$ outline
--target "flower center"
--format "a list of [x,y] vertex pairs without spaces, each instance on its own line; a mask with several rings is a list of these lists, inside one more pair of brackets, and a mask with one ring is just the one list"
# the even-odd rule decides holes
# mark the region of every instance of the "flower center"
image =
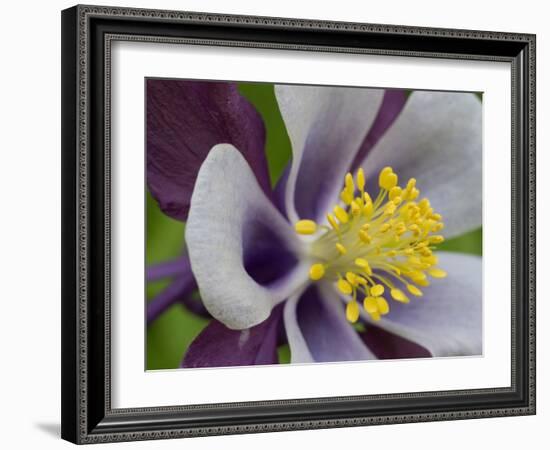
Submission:
[[433,252],[438,244],[444,241],[443,235],[435,234],[444,228],[441,215],[434,212],[427,197],[417,202],[420,193],[416,186],[416,180],[412,177],[403,188],[398,185],[398,177],[391,167],[386,167],[380,172],[378,182],[380,189],[375,201],[365,190],[365,177],[363,169],[359,169],[355,181],[351,173],[346,173],[344,187],[340,195],[341,203],[336,205],[326,216],[328,225],[319,225],[311,220],[301,220],[294,225],[297,234],[308,235],[318,234],[318,238],[310,245],[310,256],[313,262],[309,272],[311,280],[316,281],[323,279],[333,281],[340,292],[347,298],[346,317],[352,324],[358,320],[360,313],[360,297],[365,311],[375,322],[390,311],[390,306],[383,294],[388,293],[393,300],[404,303],[410,302],[406,292],[416,296],[423,296],[420,287],[427,287],[430,283],[428,276],[441,279],[447,275],[445,271],[437,267],[438,258]]

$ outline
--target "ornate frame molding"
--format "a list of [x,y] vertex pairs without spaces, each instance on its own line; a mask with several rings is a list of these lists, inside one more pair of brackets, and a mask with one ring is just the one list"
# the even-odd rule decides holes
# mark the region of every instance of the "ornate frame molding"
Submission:
[[[64,438],[79,443],[90,443],[322,428],[535,414],[535,35],[524,34],[292,19],[92,6],[77,6],[63,12],[63,206],[63,376],[64,380],[62,433]],[[512,63],[512,182],[513,211],[512,218],[512,297],[513,301],[512,384],[510,388],[350,397],[155,408],[112,410],[110,399],[110,87],[111,43],[117,40],[231,46],[459,59],[477,59]],[[373,401],[396,399],[409,402],[428,397],[464,397],[473,402],[478,397],[514,394],[517,398],[501,407],[497,405],[406,413],[379,414],[371,412],[334,417],[330,415],[317,419],[274,420],[270,422],[196,425],[189,421],[170,426],[169,418],[194,410],[207,417],[209,409],[259,407],[266,408],[291,406],[324,405],[352,400]],[[370,47],[333,45],[327,42],[271,42],[258,40],[155,36],[129,32],[97,31],[92,28],[103,19],[116,23],[117,30],[124,30],[124,24],[134,20],[146,27],[148,23],[157,22],[172,27],[188,25],[225,29],[230,25],[245,28],[250,34],[266,29],[271,33],[311,31],[329,32],[344,38],[351,33],[377,37],[377,46]],[[99,94],[96,88],[98,69],[104,70],[102,102],[104,123],[101,127],[103,155],[99,169],[91,163],[93,140],[96,149],[100,138],[95,139],[91,130],[96,126],[90,113]],[[89,354],[101,341],[103,346],[104,363],[102,369],[104,377],[102,406],[91,401],[89,395],[97,393],[97,384],[92,386],[88,372],[98,363]],[[97,272],[90,273],[97,264],[103,267],[102,296],[104,301],[102,323],[90,320],[92,292],[98,292]],[[384,47],[385,38],[401,38],[412,37],[425,44],[422,50]],[[443,52],[436,44],[442,40],[461,42],[459,51]],[[487,54],[476,50],[482,42],[499,42],[494,53]],[[102,240],[92,240],[90,232],[102,228]],[[104,47],[99,51],[97,41]]]

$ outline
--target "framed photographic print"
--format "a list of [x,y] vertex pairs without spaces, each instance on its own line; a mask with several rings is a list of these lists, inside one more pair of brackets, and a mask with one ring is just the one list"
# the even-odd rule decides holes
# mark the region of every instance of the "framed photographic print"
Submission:
[[535,414],[535,35],[88,6],[76,6],[62,12],[62,186],[63,190],[62,395],[62,437],[76,443],[87,443]]

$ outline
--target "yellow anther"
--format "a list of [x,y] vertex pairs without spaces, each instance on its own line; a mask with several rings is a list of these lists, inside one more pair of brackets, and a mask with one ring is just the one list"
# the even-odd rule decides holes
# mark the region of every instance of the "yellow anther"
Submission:
[[421,261],[419,257],[415,256],[410,256],[407,260],[409,264],[413,265],[417,265],[421,264]]
[[363,215],[367,217],[371,215],[373,211],[374,207],[372,202],[367,202],[363,207]]
[[305,219],[298,221],[295,225],[295,231],[299,234],[306,235],[310,235],[315,233],[317,229],[317,225],[315,221]]
[[357,186],[360,191],[363,191],[365,186],[365,177],[364,172],[362,168],[360,168],[357,173],[356,179],[357,183]]
[[352,174],[348,172],[345,176],[345,185],[346,189],[351,191],[353,194],[353,192],[355,189],[354,181],[353,178]]
[[419,207],[421,212],[426,212],[430,207],[430,203],[428,199],[427,198],[423,198],[418,204]]
[[417,188],[413,188],[410,192],[407,197],[410,200],[414,200],[419,197],[420,192]]
[[385,290],[383,285],[379,284],[375,284],[377,285],[372,286],[370,290],[371,295],[375,297],[377,297],[383,295],[384,291]]
[[347,212],[341,207],[338,205],[336,205],[333,210],[334,214],[341,224],[345,224],[349,221],[349,217]]
[[418,236],[419,232],[420,234],[420,229],[418,225],[417,224],[413,224],[409,226],[409,230],[412,231],[415,236]]
[[429,270],[428,271],[429,275],[433,277],[434,278],[444,278],[447,276],[447,272],[442,269],[438,268],[433,268]]
[[340,194],[340,198],[344,204],[349,205],[350,205],[353,199],[353,193],[350,193],[349,190],[345,189],[343,190],[342,190]]
[[421,256],[420,260],[426,264],[435,265],[438,263],[438,259],[437,256],[432,254],[433,255],[427,256]]
[[430,283],[428,279],[423,279],[425,280],[415,280],[415,283],[423,287],[426,287],[430,285]]
[[432,255],[432,251],[428,248],[426,247],[419,249],[420,254],[425,257],[428,257]]
[[367,280],[364,278],[358,275],[356,277],[356,281],[358,285],[366,286],[365,285],[367,284]]
[[398,181],[398,177],[393,171],[391,167],[386,167],[380,172],[379,179],[379,185],[380,187],[389,191],[390,190],[397,185]]
[[395,288],[392,288],[390,292],[391,295],[394,300],[404,303],[408,303],[409,301],[408,297],[399,289]]
[[380,226],[380,232],[383,233],[387,232],[391,227],[392,226],[388,223],[384,223],[384,224]]
[[388,314],[389,310],[390,310],[389,305],[385,298],[381,297],[376,297],[377,308],[379,313],[383,315],[384,315]]
[[354,323],[358,320],[360,313],[359,305],[357,301],[352,300],[347,304],[346,309],[346,317],[349,322]]
[[324,277],[325,272],[325,268],[322,264],[318,263],[311,265],[309,273],[310,279],[316,281]]
[[365,204],[372,203],[372,200],[370,196],[367,192],[364,192],[363,196]]
[[342,278],[340,278],[337,283],[337,286],[341,293],[348,295],[352,293],[352,287],[347,281]]
[[357,216],[361,213],[361,209],[356,200],[353,200],[351,203],[351,212],[353,216]]
[[338,223],[332,214],[328,213],[327,216],[326,216],[329,223],[334,230],[337,231],[339,230],[339,225]]
[[437,244],[444,242],[444,237],[440,235],[435,235],[430,237],[430,243]]
[[412,294],[416,296],[421,296],[423,295],[421,290],[417,287],[415,285],[409,284],[407,286],[408,291]]
[[406,232],[407,229],[405,224],[402,222],[400,222],[395,225],[394,230],[396,234],[400,235]]
[[355,264],[359,267],[368,275],[372,275],[372,270],[367,260],[363,258],[358,258],[356,259],[355,260]]
[[396,197],[400,197],[402,194],[402,189],[398,186],[396,186],[392,188],[389,193],[389,199],[393,201]]
[[370,314],[376,313],[378,311],[378,307],[377,302],[375,297],[371,297],[369,296],[364,299],[363,305],[366,312]]
[[341,255],[345,255],[347,252],[347,248],[346,250],[345,246],[340,243],[336,243],[335,246],[337,250],[340,254]]
[[355,273],[347,271],[345,275],[346,280],[353,286],[356,287],[358,283],[357,282],[357,276]]
[[407,183],[406,188],[407,191],[411,191],[416,185],[416,179],[414,178],[410,178]]
[[415,282],[417,282],[426,279],[426,274],[421,271],[417,270],[414,270],[410,272],[405,275]]
[[394,205],[398,206],[402,201],[402,197],[398,196],[396,197],[392,200]]
[[384,214],[389,216],[393,215],[396,209],[396,205],[392,202],[388,202],[384,210]]
[[365,230],[360,230],[358,234],[361,241],[366,244],[370,244],[372,240],[372,239]]

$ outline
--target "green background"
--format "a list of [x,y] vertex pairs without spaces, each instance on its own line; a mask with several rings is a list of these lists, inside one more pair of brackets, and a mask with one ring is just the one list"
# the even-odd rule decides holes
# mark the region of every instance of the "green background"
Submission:
[[[183,355],[191,342],[207,324],[208,320],[190,313],[183,305],[176,303],[147,328],[147,369],[163,369],[179,367]],[[275,184],[291,156],[290,142],[275,99],[273,84],[241,83],[239,87],[240,92],[254,105],[261,115],[266,126],[267,135],[266,150],[272,185]],[[168,217],[161,212],[153,198],[147,193],[147,238],[146,261],[147,265],[158,263],[175,258],[182,254],[184,246],[184,234],[185,224]],[[447,241],[439,246],[441,250],[462,252],[481,255],[482,247],[482,233],[481,228],[464,235]],[[151,299],[169,284],[169,279],[147,284],[147,299]],[[288,346],[284,346],[279,349],[279,361],[286,364],[289,360]]]

